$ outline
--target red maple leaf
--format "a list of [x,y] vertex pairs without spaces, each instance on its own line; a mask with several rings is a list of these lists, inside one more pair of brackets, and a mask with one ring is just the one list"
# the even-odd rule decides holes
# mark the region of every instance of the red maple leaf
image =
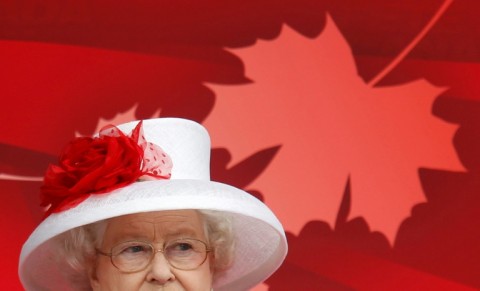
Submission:
[[433,116],[431,112],[432,101],[446,89],[437,87],[422,79],[387,87],[377,87],[368,84],[358,75],[350,47],[330,17],[324,31],[317,39],[307,39],[285,26],[277,40],[259,42],[254,46],[232,51],[244,61],[247,75],[254,83],[243,86],[210,85],[218,97],[215,107],[205,123],[211,132],[214,146],[228,147],[237,161],[255,149],[261,149],[281,144],[282,147],[268,169],[250,186],[262,190],[266,201],[282,219],[287,229],[297,234],[308,220],[323,220],[333,226],[347,178],[351,178],[352,201],[350,218],[363,216],[373,230],[381,231],[392,241],[401,222],[408,216],[413,205],[425,200],[417,171],[421,167],[463,171],[452,145],[452,136],[457,127]]

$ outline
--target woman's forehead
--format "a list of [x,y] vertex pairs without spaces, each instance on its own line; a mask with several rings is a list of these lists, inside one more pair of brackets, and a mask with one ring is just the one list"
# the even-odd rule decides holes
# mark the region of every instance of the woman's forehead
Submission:
[[113,218],[108,221],[110,222],[129,222],[142,221],[155,223],[156,222],[183,220],[191,221],[200,220],[201,217],[198,211],[194,210],[170,210],[166,211],[158,211],[139,213],[125,215],[118,217]]
[[194,210],[175,210],[171,211],[161,211],[132,214],[114,218],[109,220],[107,226],[104,240],[110,237],[115,240],[125,237],[151,239],[180,235],[184,235],[203,236],[203,223],[202,218],[199,212]]

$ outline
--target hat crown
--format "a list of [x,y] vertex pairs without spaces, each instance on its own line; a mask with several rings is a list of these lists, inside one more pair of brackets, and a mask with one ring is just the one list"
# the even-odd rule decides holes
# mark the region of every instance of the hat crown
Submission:
[[[171,158],[173,165],[171,179],[210,180],[210,138],[208,133],[204,127],[197,123],[190,120],[175,118],[161,118],[157,119],[143,120],[143,129],[146,140],[160,146]],[[130,133],[139,122],[135,121],[119,125],[118,128],[125,133]]]

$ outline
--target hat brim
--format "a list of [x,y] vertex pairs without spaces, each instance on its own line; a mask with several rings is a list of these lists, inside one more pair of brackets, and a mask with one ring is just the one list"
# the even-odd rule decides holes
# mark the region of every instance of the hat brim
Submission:
[[76,207],[59,213],[52,214],[43,221],[31,235],[22,248],[19,265],[19,273],[20,279],[27,290],[44,290],[46,286],[59,286],[54,290],[74,290],[64,280],[52,258],[55,254],[54,237],[76,227],[123,215],[144,212],[187,209],[226,211],[233,217],[233,227],[235,239],[235,250],[233,266],[214,282],[214,290],[248,290],[270,276],[281,264],[287,254],[287,244],[285,234],[281,224],[269,208],[259,200],[242,190],[228,185],[211,181],[179,179],[176,180],[161,180],[137,182],[107,194],[99,194],[93,195]]

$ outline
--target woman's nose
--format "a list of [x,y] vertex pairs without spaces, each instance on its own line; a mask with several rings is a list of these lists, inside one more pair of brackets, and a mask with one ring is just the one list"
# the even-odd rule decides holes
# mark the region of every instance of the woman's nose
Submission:
[[163,285],[167,283],[175,280],[175,276],[173,272],[172,273],[172,268],[168,262],[165,256],[162,252],[157,250],[154,255],[154,257],[149,267],[146,279],[148,282],[160,285]]

